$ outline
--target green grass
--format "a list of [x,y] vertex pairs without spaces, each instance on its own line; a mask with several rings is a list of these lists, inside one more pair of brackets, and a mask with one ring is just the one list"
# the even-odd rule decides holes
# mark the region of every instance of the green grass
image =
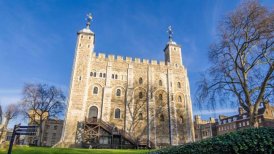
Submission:
[[[16,146],[14,148],[13,146],[12,154],[146,154],[150,151],[148,150],[129,149],[128,150],[122,149],[85,149],[71,148],[67,149],[63,148],[56,148],[38,147],[29,147],[23,146],[25,147]],[[7,148],[3,149],[0,149],[0,154],[7,154]]]

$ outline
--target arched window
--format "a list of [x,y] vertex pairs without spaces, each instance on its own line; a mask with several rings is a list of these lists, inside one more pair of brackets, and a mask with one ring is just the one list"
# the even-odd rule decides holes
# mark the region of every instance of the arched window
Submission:
[[159,80],[159,86],[162,86],[162,80]]
[[121,91],[122,90],[118,89],[116,91],[116,96],[121,96]]
[[179,88],[181,88],[181,83],[179,81],[177,84],[178,89]]
[[159,94],[159,100],[163,100],[163,98],[162,94]]
[[141,113],[138,114],[138,119],[141,120],[143,120],[143,114]]
[[94,72],[94,77],[96,77],[96,72]]
[[143,98],[143,93],[141,92],[139,92],[139,98]]
[[115,76],[115,79],[119,78],[118,77],[117,73]]
[[89,108],[89,113],[88,117],[89,119],[91,118],[94,119],[92,118],[97,118],[98,114],[98,108],[95,106],[93,106]]
[[164,115],[162,113],[160,116],[160,121],[164,121]]
[[118,108],[116,109],[115,110],[115,118],[120,118],[120,109]]
[[100,73],[100,77],[102,77],[102,73]]
[[94,87],[93,90],[93,94],[98,94],[98,87]]
[[139,84],[143,84],[143,80],[140,76],[139,80]]
[[182,102],[182,99],[180,95],[178,98],[178,102]]
[[183,116],[180,116],[180,121],[183,125],[184,122],[184,120]]
[[112,79],[114,79],[114,74],[112,74]]

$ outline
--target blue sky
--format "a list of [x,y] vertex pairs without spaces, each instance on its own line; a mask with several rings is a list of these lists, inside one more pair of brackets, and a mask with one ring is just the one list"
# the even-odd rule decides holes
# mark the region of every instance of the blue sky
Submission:
[[[164,60],[163,50],[168,39],[166,31],[168,26],[171,25],[174,31],[174,40],[182,46],[183,62],[187,69],[190,81],[190,85],[193,103],[196,87],[196,83],[199,79],[199,74],[203,71],[210,65],[207,58],[207,53],[209,49],[209,45],[216,40],[217,30],[217,26],[219,22],[225,15],[233,10],[242,1],[230,0],[223,1],[219,0],[190,0],[186,1],[182,0],[140,0],[136,1],[130,0],[84,0],[80,1],[64,0],[0,0],[0,27],[1,31],[0,38],[0,103],[4,106],[8,103],[15,102],[20,99],[23,85],[30,82],[34,83],[41,82],[55,85],[63,89],[67,95],[69,86],[76,39],[76,32],[85,27],[85,15],[90,11],[93,15],[93,19],[91,29],[96,35],[95,51],[111,54],[150,59]],[[199,111],[194,105],[194,114],[201,114],[205,119],[209,116],[218,116],[218,114],[233,114],[237,110],[228,107],[217,110],[214,115],[211,111],[203,110]],[[262,4],[269,7],[273,7],[274,2],[270,0],[263,0]]]

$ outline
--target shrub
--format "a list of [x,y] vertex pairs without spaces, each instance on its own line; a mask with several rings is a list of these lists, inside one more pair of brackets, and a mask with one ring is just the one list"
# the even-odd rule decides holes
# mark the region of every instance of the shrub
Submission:
[[252,128],[246,129],[239,131],[226,134],[208,139],[193,143],[161,149],[153,152],[159,154],[183,154],[181,153],[188,154],[201,154],[206,153],[215,154],[219,153],[226,154],[243,154],[262,153],[271,154],[274,150],[274,128],[267,128]]

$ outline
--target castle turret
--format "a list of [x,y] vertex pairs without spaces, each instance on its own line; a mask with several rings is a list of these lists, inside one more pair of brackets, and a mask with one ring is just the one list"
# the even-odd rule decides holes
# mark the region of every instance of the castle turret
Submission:
[[87,20],[86,27],[77,33],[77,41],[75,50],[75,54],[72,74],[69,93],[68,102],[68,107],[65,121],[64,126],[63,135],[59,146],[64,147],[72,146],[76,146],[74,141],[76,140],[76,144],[80,144],[82,142],[76,138],[77,126],[79,121],[83,121],[85,115],[84,114],[86,99],[85,101],[88,87],[88,82],[89,72],[91,62],[92,54],[94,50],[94,39],[95,41],[94,33],[90,30],[90,26],[92,17],[91,14],[87,14]]
[[168,63],[169,63],[174,66],[182,66],[182,60],[181,51],[181,47],[178,45],[172,40],[173,34],[171,27],[170,25],[168,28],[169,40],[164,50],[165,54],[165,62]]

